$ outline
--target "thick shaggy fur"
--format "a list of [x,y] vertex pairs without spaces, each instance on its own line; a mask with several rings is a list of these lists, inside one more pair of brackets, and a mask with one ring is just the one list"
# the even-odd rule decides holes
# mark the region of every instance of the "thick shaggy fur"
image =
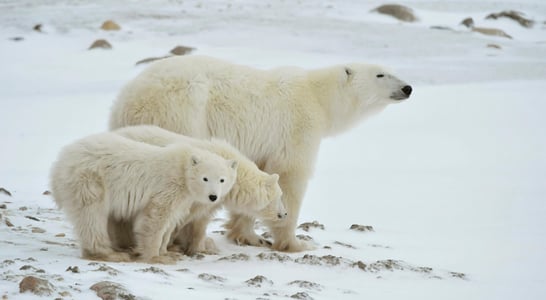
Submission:
[[[286,210],[281,199],[282,191],[278,184],[278,174],[270,175],[258,169],[256,165],[232,146],[221,140],[205,140],[188,137],[171,132],[156,126],[142,125],[138,126],[131,126],[118,129],[113,132],[127,138],[137,141],[159,146],[166,146],[176,143],[181,143],[214,153],[226,159],[238,161],[237,179],[231,190],[224,198],[222,203],[230,212],[260,219],[273,228],[282,223],[286,216]],[[197,252],[213,253],[217,251],[213,241],[206,238],[206,228],[211,218],[220,206],[201,205],[197,203],[192,206],[187,222],[180,227],[174,243],[182,248],[187,255]],[[228,237],[241,244],[268,244],[266,240],[256,235],[252,241],[247,240],[249,235],[231,229],[228,233]]]
[[236,179],[237,162],[226,160],[215,154],[181,143],[174,144],[167,147],[159,147],[135,141],[110,132],[106,132],[81,139],[65,147],[52,167],[50,182],[53,197],[58,206],[63,209],[71,222],[80,241],[83,257],[111,261],[127,261],[131,259],[128,253],[119,252],[114,249],[109,237],[107,226],[109,219],[130,224],[134,233],[135,253],[139,255],[139,260],[160,263],[172,263],[174,258],[167,253],[167,245],[177,224],[184,221],[194,203],[209,206],[219,202],[231,189]]
[[[300,209],[308,181],[312,174],[321,139],[345,131],[367,116],[382,110],[389,104],[408,98],[412,88],[381,67],[363,64],[350,64],[310,70],[288,67],[270,70],[261,70],[200,56],[185,56],[165,59],[154,63],[124,87],[113,106],[110,121],[110,129],[131,125],[153,124],[175,132],[195,137],[217,137],[225,140],[237,148],[266,172],[279,174],[284,203],[288,211],[288,221],[273,230],[274,248],[283,251],[301,251],[311,246],[295,238],[295,230]],[[254,218],[234,213],[230,222],[232,230],[246,233],[249,241],[256,240],[253,229]]]

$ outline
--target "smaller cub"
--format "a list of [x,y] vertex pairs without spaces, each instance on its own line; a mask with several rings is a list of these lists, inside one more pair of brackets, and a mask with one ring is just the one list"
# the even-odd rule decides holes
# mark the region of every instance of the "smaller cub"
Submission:
[[81,139],[65,147],[52,167],[50,177],[50,185],[55,202],[63,210],[72,224],[79,239],[82,250],[82,256],[86,258],[110,261],[131,261],[130,253],[120,252],[114,249],[108,233],[108,221],[131,222],[135,244],[134,252],[139,256],[138,260],[153,263],[174,263],[174,254],[167,252],[167,245],[175,228],[187,218],[193,203],[199,203],[206,206],[218,203],[231,189],[236,180],[238,164],[236,160],[227,160],[215,154],[184,143],[176,143],[163,148],[135,141],[110,132],[105,132]]
[[[222,204],[231,214],[235,213],[261,219],[271,228],[283,223],[287,216],[287,212],[282,199],[282,191],[278,182],[279,178],[277,174],[269,174],[262,171],[255,164],[227,142],[218,139],[206,140],[198,139],[174,133],[156,126],[148,125],[137,125],[118,129],[112,132],[133,140],[159,146],[168,146],[175,143],[182,143],[190,145],[205,151],[209,151],[229,160],[238,160],[237,178],[232,190],[227,194]],[[173,244],[180,247],[185,253],[190,255],[197,252],[208,253],[217,253],[218,251],[212,240],[206,237],[206,229],[209,222],[212,217],[221,206],[217,205],[204,207],[196,203],[192,208],[187,223],[181,223],[173,237]],[[267,245],[271,243],[254,233],[242,232],[232,228],[231,224],[227,224],[228,230],[228,238],[239,244],[262,245]],[[113,236],[117,238],[126,236],[123,232],[122,223],[113,226],[118,232]]]

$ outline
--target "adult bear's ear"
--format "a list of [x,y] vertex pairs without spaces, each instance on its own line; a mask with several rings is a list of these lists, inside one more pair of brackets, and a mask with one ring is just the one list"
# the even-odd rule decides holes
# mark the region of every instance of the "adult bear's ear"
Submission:
[[198,164],[199,164],[200,160],[197,156],[193,155],[192,154],[191,159],[192,166],[194,166]]
[[349,80],[350,76],[351,78],[353,74],[353,70],[352,69],[348,67],[344,67],[344,70],[346,75]]

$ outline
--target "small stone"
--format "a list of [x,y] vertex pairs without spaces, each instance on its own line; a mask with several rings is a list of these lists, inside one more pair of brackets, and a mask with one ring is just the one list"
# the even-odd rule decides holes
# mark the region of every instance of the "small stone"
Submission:
[[358,261],[354,263],[353,262],[352,267],[357,267],[362,270],[365,271],[366,271],[366,269],[367,265],[361,261]]
[[33,30],[38,32],[42,32],[42,24],[36,24],[33,28]]
[[64,233],[58,233],[60,234],[56,234],[55,237],[64,237],[67,235]]
[[204,280],[204,281],[208,281],[225,282],[226,280],[227,279],[222,277],[206,273],[203,273],[198,275],[198,278]]
[[494,28],[474,27],[473,26],[472,31],[477,32],[481,34],[493,36],[505,37],[506,38],[512,39],[512,37],[502,30]]
[[465,18],[463,21],[462,20],[460,24],[461,24],[467,27],[468,28],[472,28],[474,26],[474,22],[472,18],[471,17],[467,17],[469,18]]
[[281,254],[276,252],[272,252],[266,253],[264,252],[257,255],[257,257],[261,260],[270,260],[282,262],[288,261],[292,261],[293,259],[289,256],[285,254]]
[[7,208],[6,204],[0,204],[0,209],[6,209]]
[[11,197],[12,196],[11,192],[2,187],[0,187],[0,193],[2,193],[6,195]]
[[313,299],[308,293],[304,292],[298,292],[298,293],[291,295],[290,298],[304,300],[313,300]]
[[324,225],[319,223],[318,221],[312,221],[314,222],[309,222],[303,223],[298,226],[298,228],[303,230],[307,232],[312,228],[317,228],[323,230],[325,229]]
[[408,7],[400,5],[392,4],[385,4],[387,5],[382,5],[372,10],[382,14],[389,15],[399,20],[406,22],[414,22],[418,20],[416,16],[414,14],[412,9]]
[[300,234],[295,236],[297,237],[297,238],[301,240],[308,241],[313,241],[313,238],[311,236],[307,235]]
[[171,54],[179,56],[191,53],[195,48],[183,46],[175,46],[170,52]]
[[510,10],[512,11],[501,11],[503,12],[489,14],[486,18],[487,19],[497,19],[503,17],[511,19],[517,22],[522,26],[527,28],[531,28],[534,24],[534,21],[530,19],[524,17],[522,13],[515,11]]
[[500,45],[496,44],[487,44],[487,48],[502,49],[502,47]]
[[51,296],[54,290],[53,285],[49,281],[32,276],[26,276],[19,284],[19,289],[20,293],[23,293],[29,291],[34,294],[40,296]]
[[35,221],[41,221],[37,218],[32,216],[27,216],[29,215],[25,216],[25,218]]
[[348,248],[352,249],[356,249],[356,247],[350,244],[345,243],[337,241],[335,241],[334,244],[342,246]]
[[27,211],[28,209],[28,207],[24,206],[18,208],[20,209],[18,210],[23,211]]
[[143,59],[136,62],[135,65],[144,64],[159,60],[167,58],[172,56],[163,56],[161,57],[152,57]]
[[240,261],[247,261],[250,259],[249,255],[242,253],[238,253],[240,254],[232,254],[232,255],[219,258],[218,261],[233,261],[231,262]]
[[356,224],[352,224],[350,228],[350,230],[353,230],[363,232],[373,232],[375,231],[373,227],[374,226],[360,225]]
[[163,269],[151,266],[152,267],[150,267],[143,269],[142,269],[136,271],[141,272],[147,273],[147,272],[156,274],[160,274],[165,276],[169,276],[170,275],[163,270]]
[[111,49],[112,47],[112,46],[107,40],[103,39],[99,39],[99,40],[94,41],[90,47],[87,49],[93,49],[97,48],[106,49]]
[[32,227],[31,232],[34,233],[45,233],[46,231],[47,230],[37,227]]
[[261,275],[258,275],[244,282],[249,286],[258,287],[262,287],[263,284],[269,285],[269,286],[273,285],[273,281],[272,281]]
[[25,40],[23,39],[25,38],[18,36],[14,37],[9,38],[9,40],[17,42]]
[[290,285],[296,285],[300,287],[300,288],[304,288],[310,290],[314,290],[318,291],[322,290],[323,286],[317,283],[312,282],[303,280],[297,280],[289,283],[287,284]]
[[51,195],[51,192],[48,190],[47,190],[43,192],[42,195]]
[[69,271],[73,273],[80,273],[79,268],[78,266],[70,266],[65,270],[68,271]]
[[117,23],[111,20],[107,20],[101,25],[101,29],[109,31],[113,31],[120,30],[121,28]]
[[5,220],[5,224],[9,227],[14,227],[14,226],[7,217]]
[[104,300],[113,300],[117,299],[130,300],[138,299],[134,295],[130,294],[122,285],[114,282],[108,281],[103,281],[95,284],[90,287],[91,290],[95,291],[98,297]]

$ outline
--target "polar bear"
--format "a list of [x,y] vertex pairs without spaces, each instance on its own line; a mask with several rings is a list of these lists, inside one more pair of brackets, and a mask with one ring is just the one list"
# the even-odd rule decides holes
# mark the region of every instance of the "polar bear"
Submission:
[[[113,131],[113,132],[127,138],[137,141],[159,146],[167,146],[174,143],[181,143],[214,153],[228,160],[234,160],[238,162],[237,179],[231,190],[224,198],[222,205],[227,208],[230,212],[260,219],[270,227],[275,227],[280,225],[286,217],[287,213],[282,201],[282,191],[278,183],[279,178],[277,174],[270,175],[258,169],[256,165],[232,146],[224,141],[216,139],[208,140],[198,139],[174,133],[156,126],[146,125],[124,127]],[[206,253],[214,253],[219,252],[212,239],[206,238],[206,229],[211,217],[219,210],[219,205],[210,206],[197,203],[192,206],[190,215],[187,219],[187,223],[180,227],[173,242],[189,255],[199,252]],[[245,240],[247,234],[230,230],[228,233],[228,237],[240,244],[253,244],[257,243],[268,244],[267,240],[249,241]],[[115,226],[118,230],[116,236],[123,238],[128,235],[123,233],[123,223]]]
[[159,147],[131,140],[110,132],[105,132],[83,138],[63,148],[51,170],[50,185],[53,197],[58,206],[63,209],[71,222],[80,241],[83,257],[111,261],[131,261],[130,254],[114,250],[108,235],[108,219],[133,223],[135,246],[134,252],[139,255],[139,260],[154,263],[174,263],[173,256],[167,253],[167,244],[176,225],[187,217],[193,203],[209,205],[219,202],[231,189],[236,180],[238,162],[234,160],[226,160],[215,154],[181,143],[174,144],[167,147]]
[[[260,70],[203,56],[184,56],[164,59],[152,64],[123,88],[113,105],[110,118],[110,128],[114,129],[128,125],[153,124],[175,132],[196,137],[217,137],[225,140],[237,148],[266,172],[280,174],[279,183],[283,192],[283,200],[288,212],[287,222],[273,230],[274,249],[292,252],[307,250],[312,247],[294,236],[300,209],[309,178],[312,174],[320,143],[323,137],[333,136],[349,129],[368,116],[381,111],[390,103],[396,103],[408,98],[413,88],[382,67],[374,65],[353,63],[310,70],[288,67],[266,70]],[[246,240],[254,243],[261,240],[253,231],[254,219],[234,212],[229,223],[235,232],[246,232]]]

